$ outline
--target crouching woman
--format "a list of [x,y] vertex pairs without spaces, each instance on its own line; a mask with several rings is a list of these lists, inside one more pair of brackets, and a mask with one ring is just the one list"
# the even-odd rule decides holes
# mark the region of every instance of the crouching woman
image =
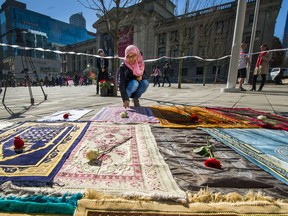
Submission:
[[124,62],[120,65],[119,69],[120,73],[120,79],[119,88],[121,95],[124,107],[129,109],[129,98],[132,98],[135,107],[140,107],[139,99],[143,93],[148,89],[149,83],[145,75],[145,67],[142,56],[138,48],[134,45],[129,45],[125,50],[125,55]]

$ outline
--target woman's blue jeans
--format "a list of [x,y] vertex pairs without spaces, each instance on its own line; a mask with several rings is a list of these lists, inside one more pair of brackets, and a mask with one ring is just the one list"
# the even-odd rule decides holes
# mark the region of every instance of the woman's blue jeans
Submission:
[[149,82],[145,79],[144,79],[140,81],[134,80],[130,81],[126,89],[129,98],[133,97],[131,98],[140,98],[142,94],[146,91],[149,85]]

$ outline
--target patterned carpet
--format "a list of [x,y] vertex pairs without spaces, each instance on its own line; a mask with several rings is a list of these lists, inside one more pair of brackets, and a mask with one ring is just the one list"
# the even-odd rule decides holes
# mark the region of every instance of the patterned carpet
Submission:
[[219,129],[216,128],[212,129],[202,129],[204,130],[236,151],[237,152],[245,157],[250,161],[269,173],[287,185],[288,185],[288,132],[283,130],[257,129]]
[[212,112],[204,107],[188,106],[150,106],[155,116],[159,119],[162,126],[172,128],[195,128],[200,127],[211,128],[215,127],[228,128],[254,128],[258,126],[252,126],[244,122],[220,113]]
[[[0,134],[1,146],[0,175],[0,182],[11,181],[25,184],[25,182],[30,181],[34,182],[34,184],[40,183],[51,182],[54,176],[62,165],[74,147],[78,144],[89,124],[90,123],[41,123],[25,122],[9,129],[5,130]],[[22,151],[16,151],[14,148],[14,137],[16,137],[19,136],[24,140],[24,147]]]
[[[180,190],[172,176],[168,166],[167,166],[157,148],[157,146],[149,125],[105,125],[92,122],[86,133],[80,142],[72,152],[70,156],[66,161],[55,177],[54,182],[66,188],[76,189],[83,188],[92,189],[110,194],[125,196],[141,196],[149,198],[153,197],[165,199],[185,199],[185,193]],[[85,157],[87,150],[100,150],[100,152],[105,151],[116,145],[119,145],[112,151],[104,155],[101,159],[94,164],[89,162]],[[129,141],[122,143],[126,138],[133,137]]]
[[[122,107],[103,107],[95,116],[90,119],[90,121],[101,122],[125,123],[159,123],[159,121],[154,115],[152,111],[149,107],[131,107],[130,109],[126,109],[126,110]],[[125,118],[120,117],[120,113],[126,111],[129,117]]]
[[[288,131],[288,118],[280,115],[275,115],[275,114],[258,111],[250,108],[234,108],[212,107],[207,107],[207,111],[208,110],[217,114],[221,114],[234,119],[238,121],[241,121],[253,126],[264,128],[275,129],[280,130],[284,130]],[[258,119],[256,118],[260,116],[264,116],[264,119]]]

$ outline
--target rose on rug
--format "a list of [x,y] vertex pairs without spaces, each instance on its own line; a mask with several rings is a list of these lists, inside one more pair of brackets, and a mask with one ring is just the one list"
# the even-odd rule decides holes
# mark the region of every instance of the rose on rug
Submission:
[[[168,166],[167,166],[158,150],[154,137],[151,132],[149,125],[102,125],[92,122],[89,128],[80,142],[71,153],[71,154],[57,174],[54,179],[55,184],[64,186],[61,188],[78,189],[84,188],[87,189],[94,189],[101,192],[105,192],[118,195],[153,197],[175,199],[185,199],[185,193],[180,190],[172,176]],[[99,149],[100,153],[115,147],[101,158],[101,163],[98,164],[90,163],[86,156],[87,151]]]
[[[122,107],[103,107],[95,116],[90,119],[90,121],[100,122],[104,122],[125,123],[159,123],[159,121],[154,115],[152,111],[149,107],[133,107],[131,108],[126,110]],[[126,111],[128,116],[122,117],[121,113],[125,112]]]

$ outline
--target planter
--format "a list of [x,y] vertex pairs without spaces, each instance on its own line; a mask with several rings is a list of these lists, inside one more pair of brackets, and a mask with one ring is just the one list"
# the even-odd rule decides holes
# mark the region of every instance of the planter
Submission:
[[106,97],[108,94],[108,89],[106,88],[100,88],[100,96],[102,97]]

